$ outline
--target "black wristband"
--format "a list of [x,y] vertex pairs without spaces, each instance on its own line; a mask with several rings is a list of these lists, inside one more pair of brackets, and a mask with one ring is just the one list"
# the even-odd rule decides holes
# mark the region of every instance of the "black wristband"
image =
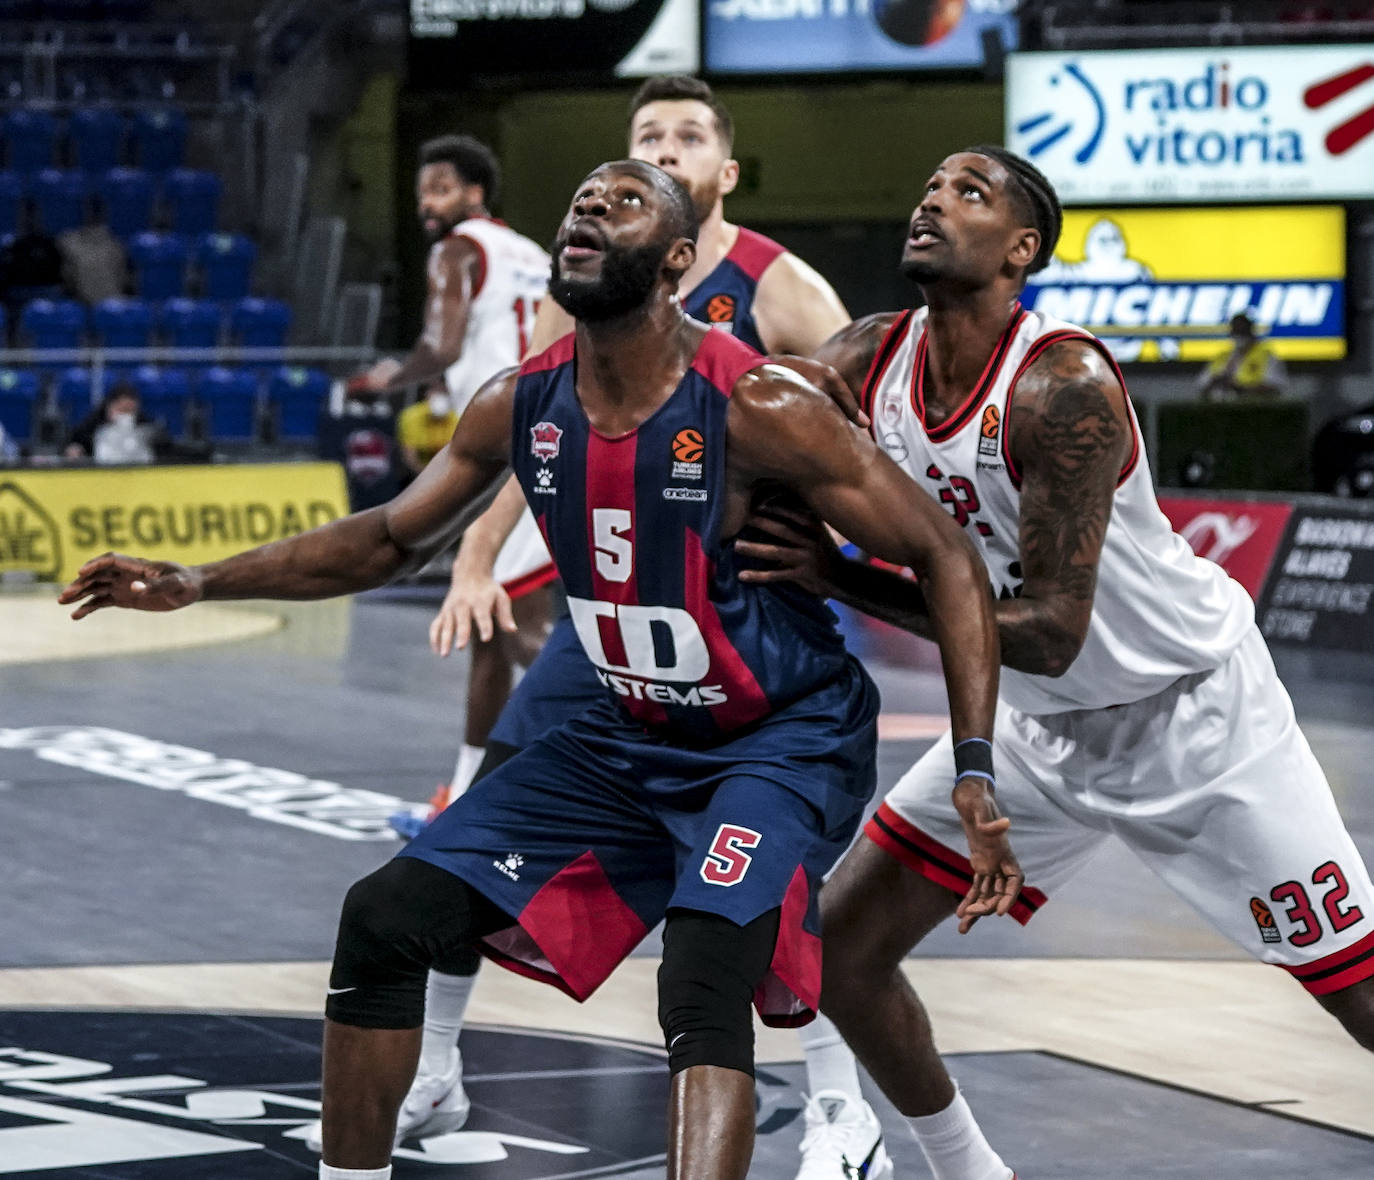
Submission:
[[989,784],[995,787],[995,779],[993,767],[992,744],[985,738],[970,738],[957,743],[954,748],[956,779],[967,777],[978,777],[987,780]]

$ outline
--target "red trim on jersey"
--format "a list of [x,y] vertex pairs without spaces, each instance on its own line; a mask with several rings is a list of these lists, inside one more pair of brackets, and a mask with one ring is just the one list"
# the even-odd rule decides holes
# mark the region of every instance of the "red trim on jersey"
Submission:
[[551,562],[502,583],[502,587],[512,600],[521,598],[557,580],[558,574],[556,566]]
[[[519,928],[535,943],[532,949],[513,931],[501,932],[481,944],[481,949],[498,962],[516,972],[554,984],[578,1000],[586,1000],[648,933],[648,927],[618,894],[595,854],[589,850],[559,871],[540,888],[518,916]],[[532,960],[535,947],[554,974]]]
[[1374,976],[1374,932],[1350,946],[1307,964],[1283,967],[1292,975],[1313,995],[1327,995]]
[[976,385],[954,413],[937,426],[929,426],[926,421],[924,389],[925,368],[928,355],[929,328],[927,324],[918,343],[912,379],[911,400],[913,408],[928,438],[935,443],[947,441],[971,420],[995,384],[1015,333],[1027,312],[1017,303]]
[[909,309],[899,314],[885,333],[875,353],[860,389],[860,407],[870,417],[870,430],[877,438],[877,425],[873,413],[877,388],[900,346],[907,336],[914,313]]
[[724,259],[734,264],[756,283],[770,264],[787,251],[781,244],[761,234],[739,226],[736,241]]
[[1020,490],[1022,477],[1010,454],[1010,409],[1018,382],[1029,368],[1050,346],[1069,340],[1081,340],[1090,345],[1104,357],[1117,378],[1122,390],[1128,418],[1132,428],[1132,449],[1119,474],[1116,486],[1120,487],[1135,469],[1141,453],[1141,433],[1127,389],[1125,378],[1115,359],[1100,340],[1088,333],[1079,330],[1061,329],[1052,332],[1034,341],[1012,378],[1003,410],[1001,451],[1008,476],[1015,488]]
[[709,331],[702,338],[689,369],[703,376],[713,387],[727,397],[731,396],[735,384],[745,373],[765,363],[763,356],[746,343],[725,332]]
[[809,1022],[819,1007],[822,963],[822,942],[818,936],[805,929],[804,923],[810,907],[811,887],[804,866],[798,865],[791,879],[781,904],[779,930],[768,974],[755,990],[754,1003],[764,1023],[772,1027],[795,1027]]
[[[621,605],[638,605],[640,601],[637,588],[638,562],[638,523],[635,512],[637,429],[615,438],[607,438],[593,429],[589,431],[586,458],[586,532],[593,596],[596,600]],[[629,533],[620,534],[630,545],[630,567],[625,581],[607,579],[598,568],[594,521],[596,511],[619,509],[631,523]],[[608,662],[623,667],[628,664],[619,627],[614,619],[605,619],[599,633]],[[668,719],[662,704],[645,699],[620,697],[622,704],[638,721],[661,726]]]
[[709,675],[713,681],[718,678],[728,697],[726,704],[710,706],[711,714],[722,730],[729,731],[762,717],[771,711],[771,705],[750,668],[727,637],[710,596],[714,567],[706,556],[699,536],[689,528],[686,532],[684,556],[684,607],[699,626],[711,658]]
[[575,351],[575,333],[570,332],[549,346],[544,352],[530,357],[522,362],[519,371],[521,377],[554,369],[573,360]]
[[[961,896],[966,894],[973,880],[972,866],[966,857],[948,848],[908,822],[887,804],[883,802],[865,826],[864,833],[873,842],[908,868]],[[1024,885],[1010,911],[1011,917],[1024,926],[1048,899],[1041,890]]]

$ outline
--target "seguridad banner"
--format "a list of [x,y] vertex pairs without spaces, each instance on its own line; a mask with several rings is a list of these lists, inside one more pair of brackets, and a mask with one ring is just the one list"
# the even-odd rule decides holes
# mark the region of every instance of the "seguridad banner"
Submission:
[[[1257,200],[1369,199],[1374,196],[1374,48],[1367,44],[1014,54],[1008,57],[1005,88],[1006,144],[1035,163],[1054,184],[1064,204],[1109,203],[1231,202]],[[1273,243],[1254,243],[1262,251]]]
[[1031,278],[1021,299],[1025,306],[1080,324],[1105,340],[1120,361],[1208,360],[1225,350],[1230,317],[1247,311],[1282,359],[1336,360],[1346,353],[1345,304],[1346,255],[1344,210],[1338,206],[1261,206],[1236,208],[1090,209],[1066,211],[1059,245],[1048,267]]
[[193,564],[221,559],[248,548],[296,534],[347,514],[348,504],[342,468],[334,463],[306,463],[171,467],[91,468],[56,470],[15,470],[0,472],[0,576],[20,575],[47,582],[69,582],[87,560],[110,549],[146,558]]

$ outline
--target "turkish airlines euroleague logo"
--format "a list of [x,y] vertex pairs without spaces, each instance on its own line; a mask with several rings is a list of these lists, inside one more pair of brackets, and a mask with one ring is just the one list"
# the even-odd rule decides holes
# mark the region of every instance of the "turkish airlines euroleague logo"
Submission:
[[1250,900],[1250,909],[1263,941],[1267,943],[1281,942],[1281,936],[1277,928],[1276,920],[1268,904],[1258,897],[1253,896]]
[[704,436],[699,429],[685,428],[676,432],[671,447],[673,457],[672,476],[675,479],[701,480],[703,474]]
[[[1354,89],[1374,79],[1374,63],[1365,63],[1314,84],[1304,91],[1303,100],[1308,109],[1317,110],[1342,97]],[[1374,132],[1374,101],[1369,106],[1329,130],[1324,142],[1327,149],[1332,155],[1344,154]]]
[[708,301],[706,309],[708,320],[714,324],[732,323],[735,317],[736,301],[733,296],[726,294],[717,294]]

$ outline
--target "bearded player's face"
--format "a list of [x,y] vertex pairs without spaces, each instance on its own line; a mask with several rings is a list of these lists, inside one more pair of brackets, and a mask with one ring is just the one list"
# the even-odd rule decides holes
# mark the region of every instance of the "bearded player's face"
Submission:
[[714,111],[705,103],[693,98],[651,101],[635,111],[630,128],[630,157],[657,165],[688,189],[699,221],[706,222],[722,197],[734,188],[736,168],[717,132]]

